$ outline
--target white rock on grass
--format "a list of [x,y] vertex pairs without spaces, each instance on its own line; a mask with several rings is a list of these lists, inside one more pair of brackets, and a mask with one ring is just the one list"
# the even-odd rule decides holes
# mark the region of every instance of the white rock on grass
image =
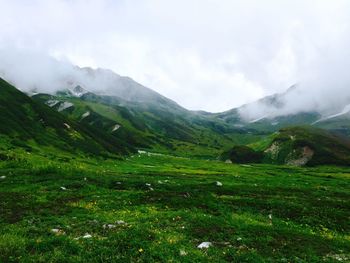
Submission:
[[122,220],[118,220],[117,219],[116,224],[120,225],[127,224]]
[[68,189],[67,188],[62,186],[59,188],[64,191]]
[[55,229],[51,229],[51,232],[57,235],[62,235],[66,233],[63,231],[64,230],[53,228]]
[[208,248],[213,245],[212,244],[211,242],[210,242],[203,242],[197,246],[197,248],[202,249]]
[[93,238],[91,237],[93,236],[88,233],[86,233],[82,238],[86,239],[91,238]]
[[221,182],[217,181],[216,184],[218,186],[222,186],[223,184]]
[[103,227],[104,229],[109,228],[107,229],[112,229],[116,227],[116,225],[112,224],[104,224]]
[[6,179],[6,176],[0,176],[0,179]]

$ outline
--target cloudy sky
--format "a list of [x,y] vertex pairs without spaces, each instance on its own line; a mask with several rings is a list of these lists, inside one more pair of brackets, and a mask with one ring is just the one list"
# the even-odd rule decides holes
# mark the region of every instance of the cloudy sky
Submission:
[[[276,92],[282,92],[295,83],[304,83],[303,88],[311,94],[316,92],[335,101],[340,94],[350,95],[349,78],[350,54],[350,1],[344,0],[284,0],[139,0],[0,0],[1,19],[0,28],[0,52],[25,52],[52,56],[60,60],[69,61],[80,66],[108,68],[119,74],[128,76],[172,99],[188,109],[199,109],[216,112],[226,110]],[[12,63],[21,63],[20,58]]]

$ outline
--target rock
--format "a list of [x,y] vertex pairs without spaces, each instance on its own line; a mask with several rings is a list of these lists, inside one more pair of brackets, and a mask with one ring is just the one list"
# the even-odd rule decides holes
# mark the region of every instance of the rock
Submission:
[[208,248],[213,245],[212,244],[211,242],[210,242],[203,242],[197,246],[197,248],[202,249]]
[[127,224],[122,220],[118,220],[117,219],[116,224],[120,225]]
[[81,238],[87,239],[89,238],[93,238],[91,237],[93,236],[87,233]]
[[64,235],[65,233],[63,230],[59,229],[51,229],[51,232],[57,235]]
[[117,124],[113,126],[112,132],[116,131],[117,130],[121,127],[119,124]]
[[6,176],[0,176],[0,179],[6,179]]
[[68,189],[67,188],[62,186],[59,188],[64,191]]
[[221,182],[217,181],[216,184],[218,186],[222,186],[223,184]]
[[109,228],[107,229],[112,229],[116,227],[116,225],[112,224],[104,224],[103,227],[104,229]]

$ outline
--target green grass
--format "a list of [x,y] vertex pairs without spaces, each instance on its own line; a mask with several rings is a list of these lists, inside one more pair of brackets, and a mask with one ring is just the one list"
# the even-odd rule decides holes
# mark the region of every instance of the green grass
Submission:
[[[55,154],[56,158],[19,151],[11,153],[19,158],[0,162],[0,176],[7,176],[0,180],[0,262],[337,262],[340,258],[344,262],[350,260],[350,204],[350,168],[330,167],[300,168],[266,165],[232,165],[219,162],[150,154],[137,154],[124,160],[105,160],[93,158],[75,159]],[[198,245],[205,241],[212,242],[213,246],[208,249],[198,249]],[[114,224],[113,228],[103,228],[107,224]],[[116,224],[117,220],[123,220],[126,224]],[[87,232],[92,238],[82,238]],[[59,229],[59,233],[53,233],[51,229]],[[222,182],[222,186],[217,186],[216,181]],[[66,158],[63,163],[58,158]]]

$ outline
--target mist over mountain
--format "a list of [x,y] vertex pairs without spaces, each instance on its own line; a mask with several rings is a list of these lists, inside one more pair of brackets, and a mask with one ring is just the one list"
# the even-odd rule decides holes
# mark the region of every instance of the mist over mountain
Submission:
[[347,108],[350,103],[350,95],[347,85],[341,86],[333,90],[329,89],[319,90],[315,88],[310,88],[308,91],[303,84],[298,84],[292,86],[284,92],[265,97],[255,102],[243,105],[244,106],[238,108],[238,112],[242,118],[244,120],[248,122],[254,122],[264,118],[271,119],[283,116],[314,112],[318,113],[325,117],[342,111]]
[[[59,91],[81,87],[83,91],[87,91],[102,95],[117,96],[127,101],[145,102],[159,104],[166,102],[171,105],[176,105],[176,103],[162,96],[156,92],[136,82],[130,78],[121,76],[108,69],[79,68],[68,61],[61,61],[42,53],[19,50],[15,51],[0,49],[0,76],[10,82],[23,91],[30,93],[45,93],[54,94]],[[271,119],[276,117],[307,112],[316,112],[325,117],[342,111],[350,102],[350,75],[346,74],[345,65],[343,69],[325,73],[320,71],[311,76],[305,76],[304,81],[292,86],[284,92],[268,96],[254,102],[246,104],[238,108],[237,112],[244,121],[250,122],[265,118]],[[336,61],[338,66],[343,62]]]
[[10,82],[21,90],[28,93],[46,93],[51,94],[68,89],[72,90],[78,86],[81,88],[81,92],[91,92],[102,95],[116,96],[128,101],[156,103],[162,103],[166,101],[174,105],[175,103],[152,90],[136,82],[130,78],[121,76],[107,69],[94,69],[86,67],[82,68],[74,65],[67,61],[59,61],[55,58],[38,53],[28,53],[21,51],[16,52],[0,51],[0,76]]
[[[136,2],[130,1],[109,1],[101,0],[81,1],[53,0],[48,4],[38,0],[29,5],[23,5],[23,0],[0,1],[3,12],[0,42],[2,64],[9,62],[6,71],[23,68],[16,80],[22,84],[41,87],[43,83],[33,83],[35,78],[47,83],[46,78],[54,78],[48,89],[54,89],[58,79],[73,66],[60,66],[57,75],[53,65],[40,56],[52,56],[66,63],[85,67],[110,69],[118,74],[131,77],[144,85],[173,100],[188,109],[220,112],[253,102],[266,96],[284,92],[297,82],[302,92],[291,96],[284,110],[278,112],[284,114],[290,112],[328,109],[349,96],[347,68],[349,68],[350,54],[348,47],[350,43],[349,1],[344,0],[328,1],[245,1],[235,1],[223,0],[218,3],[214,1],[161,1],[157,0]],[[270,111],[263,108],[251,111],[249,119],[260,118],[260,112]],[[7,72],[8,80],[16,78],[13,73]],[[31,74],[35,69],[46,77]]]

